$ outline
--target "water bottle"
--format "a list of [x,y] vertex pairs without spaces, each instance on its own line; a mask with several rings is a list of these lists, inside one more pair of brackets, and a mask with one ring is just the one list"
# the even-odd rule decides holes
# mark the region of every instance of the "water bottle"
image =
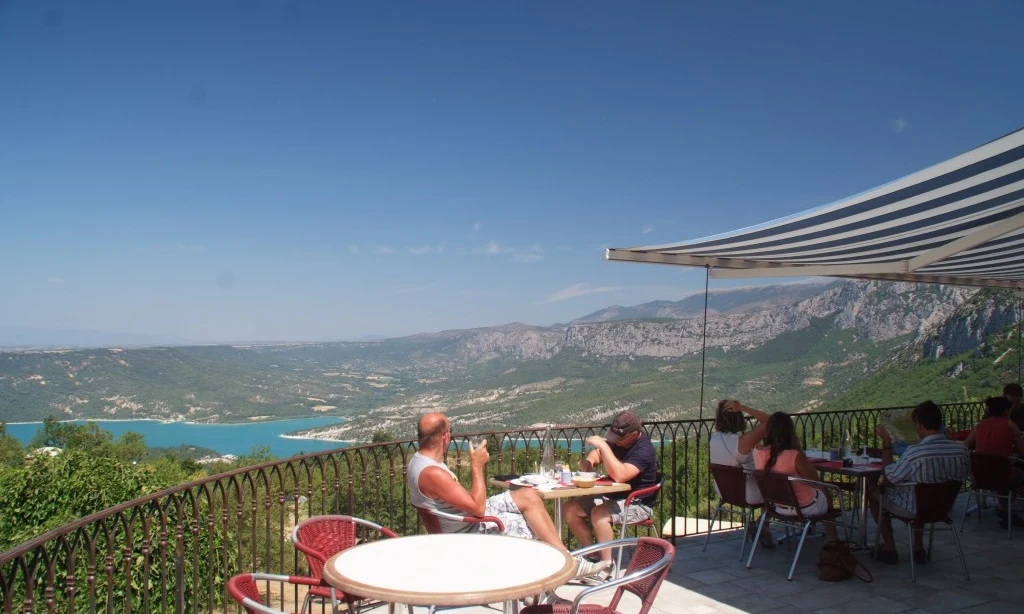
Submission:
[[545,433],[540,464],[540,474],[546,476],[551,476],[554,470],[555,460],[553,440],[551,439],[550,425],[548,425]]
[[848,430],[844,430],[842,454],[843,459],[852,457],[852,442],[850,434]]

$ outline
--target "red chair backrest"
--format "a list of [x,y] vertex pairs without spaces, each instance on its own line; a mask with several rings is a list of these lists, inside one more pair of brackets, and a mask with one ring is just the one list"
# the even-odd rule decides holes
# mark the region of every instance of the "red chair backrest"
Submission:
[[[667,565],[657,573],[640,579],[628,584],[618,587],[609,606],[610,609],[615,610],[624,591],[628,591],[638,597],[643,602],[638,614],[647,614],[653,604],[658,591],[672,565]],[[666,555],[674,558],[675,550],[671,543],[663,539],[648,537],[641,537],[638,542],[636,550],[625,572],[626,575],[652,566]]]
[[803,519],[798,499],[788,475],[769,472],[760,471],[755,473],[755,478],[766,504],[788,506],[793,508],[796,512],[795,518]]
[[746,487],[747,477],[742,468],[719,464],[711,464],[710,469],[720,495],[720,499],[725,503],[734,506],[745,507],[749,505],[746,500]]
[[1011,462],[1009,458],[1004,456],[974,452],[971,456],[971,470],[975,487],[987,490],[1001,491],[1009,488],[1009,478],[1011,467]]
[[431,513],[427,509],[416,507],[420,519],[424,527],[428,534],[438,534],[442,533],[439,518]]
[[349,516],[331,515],[325,515],[312,518],[301,523],[296,530],[296,535],[302,546],[316,552],[316,556],[306,553],[307,560],[311,575],[316,578],[321,578],[323,565],[328,558],[357,544],[356,530],[357,526]]
[[962,483],[958,481],[947,481],[936,483],[919,483],[915,485],[915,501],[916,513],[915,520],[922,523],[945,522],[949,520],[952,509],[961,490]]
[[262,603],[262,599],[257,582],[253,579],[251,574],[239,574],[230,578],[227,584],[228,591],[232,598],[243,607],[248,614],[262,614],[250,608],[244,606],[244,599],[247,598],[257,602]]

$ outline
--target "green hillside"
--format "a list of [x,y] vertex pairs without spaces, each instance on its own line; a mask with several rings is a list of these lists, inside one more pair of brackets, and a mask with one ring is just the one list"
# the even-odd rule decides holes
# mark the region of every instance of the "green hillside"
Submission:
[[898,357],[882,369],[865,377],[844,394],[838,396],[826,404],[826,408],[879,407],[910,405],[928,399],[945,402],[981,400],[989,396],[999,395],[1005,383],[1019,381],[1018,363],[1017,326],[1011,326],[988,336],[984,346],[953,356],[936,359],[914,359],[913,355]]

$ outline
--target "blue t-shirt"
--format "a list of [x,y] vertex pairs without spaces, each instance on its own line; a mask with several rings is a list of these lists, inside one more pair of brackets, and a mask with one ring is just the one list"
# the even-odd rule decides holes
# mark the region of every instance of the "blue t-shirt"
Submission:
[[[641,434],[637,441],[627,449],[613,444],[609,444],[614,455],[621,463],[633,465],[639,469],[639,473],[628,482],[633,491],[656,484],[658,479],[657,455],[652,443],[646,434]],[[652,507],[656,499],[656,494],[651,494],[638,498],[633,501]],[[609,499],[624,499],[628,496],[629,492],[608,494]]]

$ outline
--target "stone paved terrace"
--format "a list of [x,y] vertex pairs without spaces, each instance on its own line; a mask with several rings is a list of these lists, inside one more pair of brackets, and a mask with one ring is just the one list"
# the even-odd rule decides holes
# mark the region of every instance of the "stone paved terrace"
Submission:
[[[739,534],[735,532],[713,537],[706,553],[701,553],[703,538],[678,538],[676,560],[651,612],[658,614],[770,613],[775,614],[813,613],[926,614],[967,613],[1024,614],[1024,528],[1008,541],[1006,531],[998,528],[992,508],[984,510],[983,522],[979,527],[976,514],[969,517],[961,537],[971,579],[965,582],[950,532],[936,532],[933,560],[918,570],[916,585],[910,581],[909,550],[905,525],[894,524],[901,561],[894,567],[868,560],[867,554],[857,553],[875,577],[869,585],[853,579],[838,583],[823,582],[816,578],[815,561],[824,537],[809,537],[792,581],[786,579],[793,552],[783,545],[776,551],[759,550],[749,571],[739,561]],[[626,613],[638,611],[638,601],[627,596],[620,609]],[[560,596],[571,598],[581,587],[568,586],[557,590]],[[462,613],[501,612],[490,608],[469,608],[453,610]],[[967,495],[961,495],[954,517],[958,520]],[[869,522],[869,536],[874,537],[874,525]],[[777,538],[784,529],[779,525],[775,530]],[[608,596],[593,601],[606,604]]]

